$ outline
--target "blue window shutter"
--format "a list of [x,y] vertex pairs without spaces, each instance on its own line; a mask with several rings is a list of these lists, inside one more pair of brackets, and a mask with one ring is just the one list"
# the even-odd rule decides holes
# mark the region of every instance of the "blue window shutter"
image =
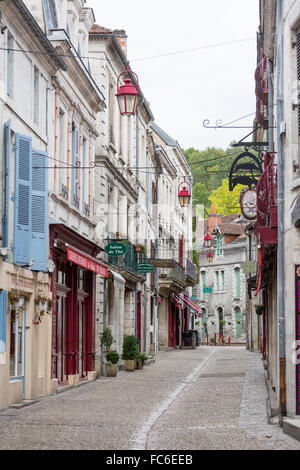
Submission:
[[15,199],[14,222],[14,264],[28,266],[30,261],[30,249],[31,227],[31,184],[32,162],[32,147],[31,138],[16,133],[15,150]]
[[31,211],[32,215],[31,220],[31,245],[30,256],[33,260],[33,265],[31,266],[31,270],[36,271],[47,271],[48,249],[48,172],[46,167],[48,167],[47,152],[32,150],[32,182],[31,205]]
[[11,147],[11,137],[10,120],[4,126],[4,156],[3,163],[4,161],[3,182],[3,243],[3,247],[9,247],[9,237],[10,215],[10,169]]
[[3,290],[0,290],[0,354],[2,351],[2,353],[6,351],[6,328],[7,308],[7,291]]

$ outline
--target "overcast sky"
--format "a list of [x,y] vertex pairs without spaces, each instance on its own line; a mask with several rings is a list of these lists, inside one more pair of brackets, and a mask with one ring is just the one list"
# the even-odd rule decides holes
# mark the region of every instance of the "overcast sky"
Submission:
[[[86,6],[93,7],[97,24],[112,29],[125,29],[128,36],[128,57],[133,71],[137,73],[143,93],[149,103],[157,124],[185,148],[193,147],[202,150],[210,146],[226,148],[232,140],[239,140],[251,131],[250,129],[220,129],[214,130],[203,128],[203,121],[208,118],[212,125],[220,118],[225,124],[255,111],[254,74],[256,63],[256,32],[259,24],[258,9],[259,0],[153,0],[149,2],[142,0],[115,0],[111,1],[87,0]],[[232,41],[243,41],[238,43],[153,58],[149,57],[224,43]],[[254,115],[231,125],[252,125]]]

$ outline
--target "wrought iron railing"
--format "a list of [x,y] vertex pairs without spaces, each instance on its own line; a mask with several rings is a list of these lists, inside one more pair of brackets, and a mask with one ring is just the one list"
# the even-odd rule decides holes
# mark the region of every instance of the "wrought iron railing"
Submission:
[[111,256],[107,256],[107,262],[122,269],[126,269],[134,273],[138,273],[137,265],[142,262],[146,259],[144,254],[136,252],[136,246],[128,241],[123,243],[127,244],[127,249],[124,255],[116,257]]
[[188,258],[186,261],[186,276],[187,276],[194,281],[197,282],[198,276],[197,268]]
[[160,268],[160,278],[161,280],[165,280],[169,282],[175,282],[179,284],[184,285],[185,274],[185,270],[183,266],[176,261],[172,259],[172,267],[164,268]]
[[264,159],[264,170],[258,182],[256,190],[257,192],[257,219],[255,225],[255,229],[260,235],[261,242],[266,243],[277,244],[277,238],[278,215],[277,206],[277,167],[274,163],[274,154],[266,152]]

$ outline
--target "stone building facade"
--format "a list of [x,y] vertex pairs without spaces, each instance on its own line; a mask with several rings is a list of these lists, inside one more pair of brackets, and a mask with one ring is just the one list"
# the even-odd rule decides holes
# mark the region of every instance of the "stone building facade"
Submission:
[[[246,343],[246,312],[247,284],[242,263],[247,260],[246,236],[244,232],[246,226],[245,221],[239,214],[227,216],[216,215],[212,205],[212,211],[204,226],[204,234],[211,233],[213,240],[211,249],[203,247],[199,252],[200,274],[199,284],[193,293],[202,309],[202,317],[197,324],[202,343],[220,341],[235,343]],[[211,262],[207,258],[208,251],[212,252],[213,258]]]

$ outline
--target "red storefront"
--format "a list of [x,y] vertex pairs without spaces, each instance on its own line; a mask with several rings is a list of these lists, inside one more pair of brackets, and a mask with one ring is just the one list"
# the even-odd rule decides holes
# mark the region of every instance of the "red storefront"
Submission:
[[81,236],[76,232],[61,224],[50,224],[50,254],[55,267],[52,277],[52,289],[54,301],[52,323],[52,363],[51,368],[52,378],[58,379],[58,384],[67,384],[71,376],[76,376],[81,380],[85,379],[90,371],[94,371],[95,333],[95,294],[96,274],[108,277],[108,270],[95,258],[101,249],[97,245]]

